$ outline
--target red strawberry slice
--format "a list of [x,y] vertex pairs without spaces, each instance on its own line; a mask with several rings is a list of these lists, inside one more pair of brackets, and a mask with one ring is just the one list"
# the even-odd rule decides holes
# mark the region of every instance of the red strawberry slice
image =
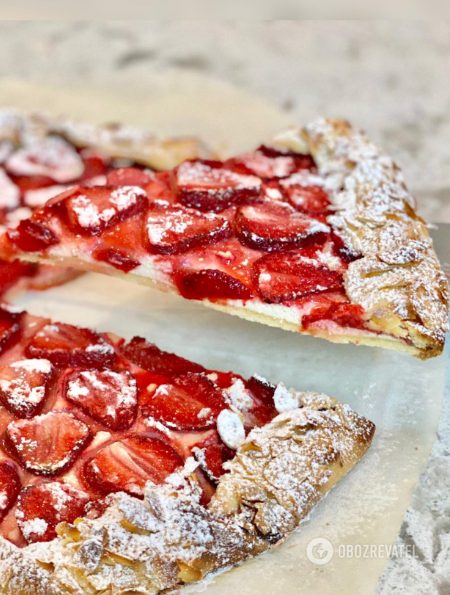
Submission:
[[132,258],[123,250],[111,248],[107,248],[94,251],[93,256],[97,261],[105,262],[114,267],[126,273],[127,273],[136,268],[140,265],[140,262]]
[[89,497],[86,493],[67,484],[55,482],[45,484],[29,486],[24,489],[19,497],[16,515],[17,522],[24,537],[28,543],[52,541],[56,536],[56,528],[58,524],[63,522],[72,523],[78,518],[83,516],[87,505],[89,501]]
[[254,200],[260,195],[261,187],[261,180],[254,176],[242,175],[223,168],[222,162],[197,160],[184,162],[175,170],[175,185],[178,195],[179,201],[185,205],[202,211],[219,212],[235,204],[242,204]]
[[306,329],[313,325],[322,321],[330,320],[342,327],[348,327],[360,329],[365,329],[364,319],[363,321],[364,310],[360,305],[340,302],[320,305],[312,310],[311,313],[302,317],[302,327]]
[[109,370],[77,370],[69,374],[65,383],[65,395],[68,400],[76,405],[98,422],[116,431],[127,429],[132,425],[137,415],[138,393],[136,379],[127,371],[116,372]]
[[221,440],[217,432],[213,432],[205,441],[196,445],[193,450],[194,455],[203,470],[212,482],[217,483],[219,479],[225,471],[223,467],[224,463],[234,458],[236,453],[225,445]]
[[237,236],[241,242],[249,247],[266,251],[286,250],[313,243],[324,242],[329,231],[329,227],[318,221],[295,211],[288,204],[267,202],[259,204],[242,206],[238,209],[235,219],[235,225]]
[[23,196],[29,191],[40,190],[55,185],[55,181],[51,178],[47,176],[40,176],[36,175],[30,176],[15,176],[11,175],[15,185],[20,189]]
[[95,187],[77,187],[58,204],[64,208],[64,213],[70,229],[76,233],[87,235],[98,235],[104,230],[124,220],[140,213],[146,209],[148,202],[147,196],[144,190],[138,186],[99,186]]
[[59,183],[66,183],[81,177],[84,171],[84,165],[82,160],[75,148],[60,137],[47,137],[35,143],[31,146],[15,151],[7,160],[5,164],[6,169],[13,174],[19,176],[44,176],[49,177]]
[[265,404],[269,406],[273,406],[273,398],[276,388],[276,386],[265,379],[261,377],[254,375],[247,381],[247,385],[250,391],[256,396],[258,400]]
[[227,220],[220,216],[209,213],[201,214],[192,209],[188,209],[182,206],[169,206],[164,203],[153,203],[147,212],[146,227],[146,242],[149,252],[155,254],[178,254],[215,243],[231,235],[231,229]]
[[144,171],[140,169],[130,167],[128,168],[121,168],[111,171],[107,176],[107,185],[116,186],[136,186],[145,187],[151,182],[154,176],[150,173]]
[[128,272],[139,266],[140,262],[135,257],[136,251],[136,247],[141,245],[142,231],[142,224],[139,218],[132,218],[118,224],[111,229],[107,230],[103,233],[92,254],[94,258],[100,261],[105,262],[124,272]]
[[81,156],[83,160],[84,164],[84,172],[81,178],[82,182],[88,181],[94,178],[97,178],[101,176],[105,176],[108,170],[109,163],[107,158],[100,155],[91,149],[86,149],[81,152]]
[[48,386],[52,376],[53,368],[49,360],[41,359],[26,359],[17,361],[9,365],[0,367],[0,398],[5,407],[17,417],[22,418],[29,418],[35,415],[41,408],[45,400],[48,390]]
[[91,489],[102,494],[123,491],[135,496],[142,496],[146,482],[150,481],[156,484],[161,484],[167,477],[183,464],[183,460],[169,443],[160,437],[150,436],[135,436],[114,442],[104,447],[91,459],[84,465],[84,476]]
[[16,465],[9,461],[2,461],[0,464],[0,523],[14,504],[21,490],[21,483],[19,474]]
[[134,337],[129,343],[122,348],[123,355],[135,364],[148,371],[157,374],[171,377],[183,375],[192,372],[206,372],[205,368],[198,364],[192,362],[174,354],[161,350],[155,345],[147,342],[144,338],[138,337]]
[[204,299],[210,299],[211,301],[229,299],[251,299],[255,295],[250,287],[246,286],[239,280],[222,271],[213,269],[208,269],[195,272],[190,272],[179,270],[175,277],[175,282],[180,293],[184,298],[201,300]]
[[26,219],[21,221],[16,229],[10,230],[6,233],[11,242],[21,250],[27,252],[36,252],[43,251],[50,247],[59,243],[60,241],[56,235],[48,226],[36,219]]
[[167,384],[161,385],[144,399],[141,403],[144,414],[152,417],[156,420],[179,430],[200,430],[213,426],[220,412],[227,407],[227,403],[221,390],[208,378],[202,374],[191,373],[173,380],[173,384]]
[[114,348],[102,337],[93,331],[62,323],[46,324],[31,340],[26,350],[28,357],[49,359],[55,365],[61,367],[102,367],[110,365],[115,359]]
[[172,190],[171,180],[172,172],[160,172],[155,175],[145,187],[146,192],[150,202],[161,201],[169,203],[174,203],[176,198],[174,193]]
[[91,434],[87,426],[70,413],[62,412],[52,412],[35,417],[30,420],[19,420],[11,422],[8,426],[6,434],[7,440],[17,458],[27,470],[35,474],[51,476],[61,473],[71,467],[78,455],[89,441]]
[[284,188],[290,203],[299,211],[314,214],[326,214],[331,204],[327,192],[322,187],[314,185],[314,186],[290,185]]
[[278,412],[275,407],[273,397],[276,387],[272,384],[262,378],[253,376],[247,381],[247,387],[252,393],[255,404],[251,411],[253,424],[259,427],[261,427],[268,423],[278,415]]
[[23,313],[10,312],[0,306],[0,353],[2,353],[5,349],[10,347],[20,339],[22,332],[22,323]]
[[269,147],[263,145],[253,152],[244,154],[228,160],[225,165],[241,173],[254,174],[265,180],[284,178],[289,176],[294,172],[305,169],[311,170],[316,166],[310,155],[301,155],[288,151],[284,151]]
[[331,235],[331,238],[333,242],[333,252],[346,263],[352,262],[362,257],[362,254],[355,251],[348,243],[344,238],[340,236],[336,230],[334,230]]
[[265,255],[255,265],[260,293],[263,300],[270,303],[279,303],[297,299],[307,295],[342,288],[342,274],[332,270],[314,260],[303,258],[301,254],[291,253]]

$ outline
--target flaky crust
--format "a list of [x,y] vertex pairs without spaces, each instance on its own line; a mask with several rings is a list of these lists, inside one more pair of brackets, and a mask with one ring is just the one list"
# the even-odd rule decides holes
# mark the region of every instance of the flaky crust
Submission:
[[211,157],[210,153],[198,139],[193,137],[176,138],[172,139],[157,137],[150,133],[130,127],[114,123],[96,125],[72,121],[64,118],[56,118],[41,114],[25,114],[13,111],[0,111],[0,140],[9,140],[17,146],[25,145],[47,136],[57,135],[63,137],[72,144],[80,148],[94,148],[110,158],[127,159],[158,170],[170,169],[187,159]]
[[[345,279],[346,291],[350,301],[365,308],[371,327],[374,331],[390,335],[410,346],[412,354],[424,359],[438,355],[443,351],[445,335],[448,329],[449,290],[448,283],[440,266],[425,224],[417,214],[415,200],[406,188],[400,169],[378,146],[370,142],[365,135],[354,130],[348,122],[342,120],[320,119],[300,130],[292,130],[278,136],[275,143],[300,153],[309,153],[313,155],[321,175],[326,176],[335,188],[333,202],[337,210],[329,220],[355,253],[362,254],[362,258],[350,263]],[[400,348],[401,343],[392,343],[393,348]],[[376,336],[373,344],[377,344]]]
[[223,476],[207,509],[200,505],[201,491],[193,473],[196,463],[189,458],[183,471],[172,475],[166,484],[158,486],[148,484],[144,501],[122,494],[110,495],[106,512],[97,520],[80,519],[73,525],[61,524],[58,529],[59,537],[51,543],[34,545],[20,550],[3,540],[0,550],[0,591],[6,595],[99,595],[154,594],[164,589],[198,581],[209,574],[218,572],[263,552],[280,543],[296,528],[322,496],[362,457],[370,445],[374,430],[373,424],[355,413],[346,405],[324,395],[313,393],[298,393],[300,408],[281,414],[265,427],[253,430],[228,466],[229,472]]

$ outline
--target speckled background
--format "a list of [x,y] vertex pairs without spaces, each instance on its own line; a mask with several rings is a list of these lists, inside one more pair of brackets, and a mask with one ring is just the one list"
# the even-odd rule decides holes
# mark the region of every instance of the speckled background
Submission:
[[[0,23],[0,76],[55,81],[81,80],[83,84],[100,83],[112,77],[128,84],[160,72],[188,70],[223,79],[265,98],[285,110],[300,124],[317,115],[341,116],[364,128],[392,154],[403,168],[409,185],[419,199],[421,213],[430,221],[450,223],[450,24],[443,22],[274,21],[269,22],[153,21],[58,22],[4,22]],[[450,595],[450,401],[447,397],[436,444],[401,531],[399,541],[416,546],[416,556],[391,560],[380,581],[377,595]]]

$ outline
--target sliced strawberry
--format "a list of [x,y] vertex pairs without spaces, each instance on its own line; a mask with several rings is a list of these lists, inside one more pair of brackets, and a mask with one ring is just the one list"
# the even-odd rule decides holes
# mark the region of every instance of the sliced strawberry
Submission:
[[8,442],[18,459],[27,470],[35,474],[51,476],[61,473],[71,467],[78,455],[89,441],[91,434],[87,426],[70,413],[62,412],[52,412],[35,417],[30,420],[19,420],[11,422],[8,426],[6,436]]
[[0,367],[0,398],[4,406],[17,417],[22,418],[29,418],[35,415],[41,408],[45,400],[48,390],[48,386],[52,376],[53,368],[49,360],[41,359],[26,359],[14,362],[9,365]]
[[314,162],[310,155],[301,155],[288,151],[284,151],[265,146],[263,145],[253,152],[244,154],[228,160],[225,165],[240,173],[250,174],[254,174],[266,180],[274,178],[284,178],[299,170],[306,169],[312,170],[315,166]]
[[362,257],[362,254],[357,252],[346,242],[344,238],[339,235],[337,231],[332,231],[331,238],[333,242],[333,252],[346,263],[352,262]]
[[342,274],[337,271],[333,271],[316,261],[304,258],[300,255],[295,253],[283,253],[263,256],[255,265],[260,293],[263,300],[270,303],[278,303],[298,299],[302,296],[342,288]]
[[146,209],[148,202],[147,196],[144,190],[138,186],[98,186],[94,187],[77,187],[58,204],[62,208],[69,227],[73,232],[85,235],[98,235],[107,228],[111,227],[124,220],[140,213]]
[[134,337],[129,343],[122,348],[122,353],[131,361],[145,370],[161,375],[171,377],[183,375],[191,372],[198,373],[207,371],[200,365],[192,362],[174,354],[160,350],[156,345],[147,342],[144,338],[138,337]]
[[327,192],[322,187],[318,186],[289,185],[285,189],[290,203],[299,211],[314,214],[326,214],[331,204]]
[[75,370],[66,378],[65,387],[65,395],[68,400],[79,407],[98,422],[116,431],[127,429],[133,424],[137,414],[138,395],[136,379],[127,371],[116,372],[109,370],[93,370]]
[[34,263],[28,263],[17,260],[11,261],[11,262],[0,260],[0,295],[10,288],[23,277],[31,277],[35,275],[37,271],[37,265]]
[[242,175],[223,168],[222,162],[197,160],[199,161],[187,161],[181,164],[175,171],[175,185],[179,200],[183,204],[201,211],[220,212],[233,205],[254,201],[260,195],[261,187],[261,180],[254,176]]
[[14,183],[20,190],[23,196],[29,191],[34,191],[44,189],[55,185],[55,180],[47,176],[41,176],[37,175],[29,176],[13,176],[12,174],[11,178],[13,179]]
[[192,209],[188,209],[182,206],[170,206],[160,203],[153,203],[147,212],[146,227],[146,245],[150,253],[157,254],[177,254],[209,245],[217,242],[231,235],[231,229],[227,220],[217,215],[210,213],[201,214]]
[[139,266],[140,262],[136,258],[136,247],[141,245],[142,231],[142,223],[140,218],[131,218],[116,225],[112,228],[103,232],[92,253],[92,256],[99,261],[105,262],[124,272],[128,272]]
[[116,268],[126,273],[127,273],[136,268],[140,265],[140,262],[134,259],[122,250],[111,248],[107,248],[94,251],[92,256],[97,260],[107,263]]
[[256,249],[267,251],[286,250],[313,243],[324,242],[329,231],[328,226],[293,210],[288,204],[267,202],[254,205],[247,205],[239,208],[236,214],[235,221],[236,232],[239,239],[243,244]]
[[215,430],[204,442],[197,444],[193,450],[195,457],[203,470],[212,482],[217,483],[219,479],[225,471],[223,468],[224,463],[234,458],[235,452],[227,447],[221,440],[217,432]]
[[50,136],[43,139],[30,146],[15,151],[7,160],[5,164],[6,169],[14,175],[23,176],[47,176],[59,183],[65,183],[81,177],[84,171],[84,163],[74,147],[59,137]]
[[254,375],[247,381],[247,385],[251,392],[263,403],[270,406],[273,406],[273,398],[276,388],[276,386],[265,379],[261,377]]
[[175,282],[180,293],[184,298],[201,300],[204,299],[210,299],[211,301],[229,299],[251,299],[255,295],[250,287],[246,286],[239,280],[232,277],[223,271],[210,269],[193,272],[179,270],[175,277]]
[[56,528],[58,524],[63,522],[72,523],[78,518],[83,516],[90,497],[84,492],[64,483],[53,482],[47,484],[28,486],[20,493],[16,515],[17,522],[26,541],[30,543],[52,541],[56,536]]
[[23,313],[11,312],[1,307],[0,308],[0,353],[2,353],[5,349],[10,347],[20,339],[22,331],[22,323]]
[[27,252],[36,252],[43,251],[50,247],[61,242],[54,232],[46,225],[35,218],[22,220],[15,230],[8,230],[7,234],[11,242],[21,250]]
[[146,192],[150,202],[163,201],[170,204],[175,202],[176,197],[172,189],[171,181],[172,173],[170,172],[160,172],[155,175],[145,187]]
[[55,365],[61,367],[102,367],[110,365],[115,359],[114,349],[104,338],[93,331],[62,323],[46,324],[31,340],[26,350],[26,354],[30,357],[48,359]]
[[116,186],[136,186],[145,187],[152,181],[153,175],[137,168],[130,167],[128,168],[121,168],[111,171],[107,176],[107,185]]
[[253,376],[247,381],[247,387],[253,395],[254,405],[251,411],[251,420],[253,425],[261,427],[273,420],[278,414],[274,404],[273,397],[276,387],[264,379]]
[[108,169],[108,162],[107,158],[103,157],[97,153],[90,149],[86,149],[81,152],[81,154],[84,164],[84,172],[81,178],[82,182],[88,181],[94,178],[98,178],[100,176],[106,176]]
[[2,461],[0,464],[0,523],[14,504],[21,490],[21,483],[19,474],[16,466],[13,462],[7,461]]
[[228,406],[223,393],[209,378],[202,374],[191,373],[172,380],[173,384],[161,385],[142,402],[142,409],[144,414],[152,417],[156,420],[179,430],[200,430],[213,426],[220,412]]
[[150,481],[156,484],[162,483],[167,477],[183,464],[183,460],[173,448],[163,438],[151,436],[135,436],[107,445],[84,465],[84,477],[91,489],[102,494],[123,491],[135,496],[142,496],[146,482]]
[[340,302],[341,303],[332,303],[314,308],[311,313],[302,317],[302,327],[306,329],[316,323],[326,320],[330,320],[342,327],[347,327],[359,329],[364,329],[365,327],[364,321],[362,317],[364,314],[364,310],[360,305]]

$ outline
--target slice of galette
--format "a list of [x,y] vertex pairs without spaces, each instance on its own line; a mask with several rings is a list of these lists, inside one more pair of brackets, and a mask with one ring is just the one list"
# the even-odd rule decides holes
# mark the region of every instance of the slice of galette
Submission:
[[343,404],[322,394],[301,392],[272,383],[256,375],[247,380],[232,372],[214,371],[162,350],[138,336],[129,342],[109,333],[100,333],[0,308],[0,561],[0,591],[9,595],[81,593],[149,594],[199,580],[267,550],[284,540],[319,500],[364,454],[372,441],[374,425]]
[[[24,219],[54,196],[77,184],[98,185],[104,184],[108,173],[117,170],[115,176],[119,181],[124,167],[132,166],[140,171],[143,177],[149,177],[154,170],[169,169],[186,159],[207,156],[207,150],[194,138],[168,139],[157,138],[146,132],[115,125],[96,126],[49,118],[42,115],[27,115],[11,111],[0,111],[0,230],[15,228]],[[63,267],[58,268],[25,263],[0,261],[0,295],[26,289],[42,289],[68,281],[78,275],[80,271]]]
[[275,147],[262,146],[258,150],[224,161],[188,160],[171,171],[143,178],[142,172],[129,169],[120,177],[111,172],[104,187],[77,186],[55,198],[3,238],[1,252],[5,258],[17,256],[27,261],[69,266],[116,275],[202,302],[206,305],[247,319],[344,343],[350,342],[399,350],[424,359],[441,354],[448,325],[448,285],[433,248],[425,223],[416,213],[414,200],[404,185],[401,171],[381,149],[343,121],[319,120],[304,128],[280,136]]

